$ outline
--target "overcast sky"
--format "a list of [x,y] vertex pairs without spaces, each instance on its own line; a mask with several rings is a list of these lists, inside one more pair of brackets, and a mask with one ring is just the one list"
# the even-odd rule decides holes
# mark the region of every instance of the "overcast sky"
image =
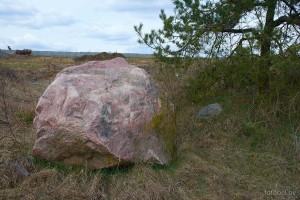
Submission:
[[7,49],[8,44],[13,49],[30,49],[34,50],[67,51],[115,52],[126,53],[152,53],[151,49],[137,43],[138,38],[133,28],[134,25],[138,25],[141,21],[143,23],[145,32],[162,27],[162,23],[159,17],[160,10],[164,9],[167,13],[171,14],[173,10],[172,0],[0,0],[0,49]]

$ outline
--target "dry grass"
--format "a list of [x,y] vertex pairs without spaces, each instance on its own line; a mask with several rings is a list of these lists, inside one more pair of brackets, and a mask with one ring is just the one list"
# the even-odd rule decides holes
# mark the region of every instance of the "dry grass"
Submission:
[[[225,91],[221,94],[224,111],[220,116],[210,120],[200,120],[196,118],[197,110],[202,104],[193,104],[186,97],[185,88],[187,79],[194,74],[197,68],[192,68],[185,71],[184,76],[176,77],[174,72],[166,66],[156,67],[153,59],[128,59],[130,63],[143,67],[157,80],[160,88],[176,105],[178,146],[176,159],[167,166],[136,165],[131,167],[96,171],[92,172],[81,168],[71,168],[38,160],[31,157],[31,149],[36,135],[31,122],[37,99],[59,71],[65,67],[75,64],[72,59],[34,57],[22,59],[18,58],[12,59],[0,60],[0,67],[6,67],[12,70],[17,75],[18,81],[7,79],[5,88],[9,111],[9,122],[19,143],[14,143],[8,132],[6,124],[0,124],[0,195],[0,199],[138,199],[196,199],[300,199],[300,167],[291,134],[280,135],[276,134],[284,124],[276,123],[271,120],[267,123],[259,123],[262,118],[272,119],[272,112],[263,105],[254,112],[251,108],[254,97],[241,94],[230,95]],[[296,192],[296,196],[269,196],[265,193],[272,190]],[[28,177],[21,174],[18,168],[14,168],[15,164],[23,166],[28,172]],[[3,105],[0,104],[0,119],[3,119]],[[214,93],[210,100],[214,101],[218,94]],[[250,123],[256,119],[258,123]]]

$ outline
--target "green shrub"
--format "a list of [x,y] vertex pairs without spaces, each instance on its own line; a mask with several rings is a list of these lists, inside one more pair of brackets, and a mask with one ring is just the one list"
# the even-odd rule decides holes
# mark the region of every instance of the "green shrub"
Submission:
[[257,58],[254,58],[249,55],[245,56],[234,56],[230,58],[222,58],[215,60],[201,70],[195,77],[189,79],[189,85],[186,90],[188,94],[189,99],[194,103],[198,103],[202,100],[207,97],[215,96],[219,94],[224,92],[225,88],[228,92],[228,90],[232,89],[236,91],[247,90],[256,87],[257,83],[257,74],[258,66],[256,66]]
[[31,124],[32,124],[33,120],[35,116],[35,115],[34,111],[28,111],[23,110],[18,112],[17,111],[16,115],[18,119],[28,125]]
[[267,140],[269,134],[267,129],[263,127],[261,127],[253,123],[244,123],[241,130],[244,136],[246,136],[248,139],[250,143],[250,148],[253,150],[260,148],[264,146]]

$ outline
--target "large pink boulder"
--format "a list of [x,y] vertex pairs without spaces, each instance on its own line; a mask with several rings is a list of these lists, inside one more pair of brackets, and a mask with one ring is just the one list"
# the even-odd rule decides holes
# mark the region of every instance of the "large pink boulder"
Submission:
[[51,161],[60,161],[67,164],[86,166],[92,169],[131,164],[140,162],[164,164],[168,163],[172,157],[174,146],[174,120],[172,110],[169,103],[162,101],[159,97],[158,91],[150,77],[143,69],[130,65],[122,58],[117,58],[107,61],[93,61],[77,66],[67,68],[58,74],[55,79],[47,88],[37,104],[34,125],[37,130],[37,134],[33,149],[33,155]]

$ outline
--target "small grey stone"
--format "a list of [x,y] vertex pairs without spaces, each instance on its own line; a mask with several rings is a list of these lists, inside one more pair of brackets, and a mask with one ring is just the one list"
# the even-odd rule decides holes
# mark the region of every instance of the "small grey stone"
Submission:
[[5,162],[4,164],[4,168],[8,170],[12,170],[16,172],[16,173],[22,177],[26,177],[29,176],[29,173],[25,167],[21,164],[9,162]]
[[198,117],[203,118],[209,118],[219,115],[222,111],[222,107],[219,103],[215,103],[204,107],[201,109],[200,110],[198,114]]

